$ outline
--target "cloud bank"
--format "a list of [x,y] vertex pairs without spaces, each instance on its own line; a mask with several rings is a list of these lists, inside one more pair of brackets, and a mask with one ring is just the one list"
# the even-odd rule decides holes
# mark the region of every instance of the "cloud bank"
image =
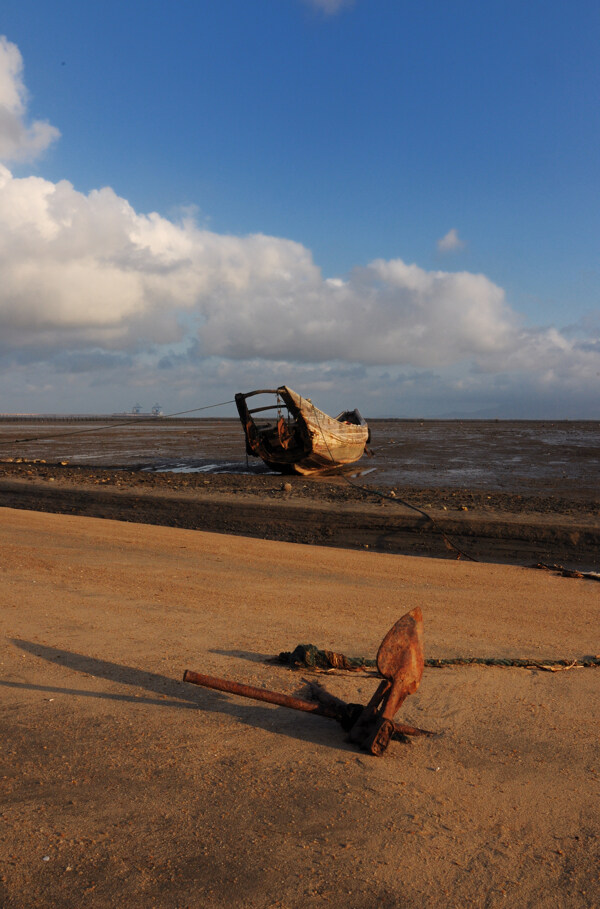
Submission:
[[[108,186],[83,195],[66,180],[54,183],[38,176],[17,177],[0,164],[0,368],[5,368],[5,400],[18,369],[21,392],[27,386],[34,410],[70,384],[65,377],[86,377],[90,404],[79,409],[94,409],[92,390],[110,373],[116,386],[135,388],[166,380],[176,401],[198,393],[199,382],[230,382],[234,390],[248,384],[263,385],[268,375],[276,384],[296,376],[315,389],[350,383],[377,402],[381,385],[392,389],[387,402],[380,398],[380,412],[392,410],[394,395],[429,393],[480,403],[478,389],[492,401],[529,389],[532,397],[587,396],[600,377],[600,342],[594,318],[567,333],[553,328],[526,328],[506,300],[504,291],[483,274],[424,269],[399,259],[373,261],[337,278],[324,277],[308,249],[295,241],[259,234],[241,237],[218,234],[199,227],[191,218],[175,222],[155,213],[141,214]],[[16,47],[2,38],[0,52],[0,158],[24,157],[42,149],[58,134],[48,123],[25,126],[21,57]],[[447,248],[460,241],[454,229],[444,239]],[[50,409],[76,409],[68,403]]]
[[50,353],[66,346],[93,347],[130,352],[158,344],[180,342],[192,330],[202,354],[237,359],[286,359],[317,362],[336,360],[375,365],[405,364],[420,367],[440,367],[470,357],[484,365],[490,356],[496,361],[512,349],[518,334],[517,318],[505,302],[503,291],[482,275],[425,270],[397,259],[355,268],[345,279],[325,280],[307,248],[295,242],[259,234],[243,237],[220,235],[197,227],[191,220],[176,224],[155,213],[143,216],[107,187],[84,196],[65,180],[55,184],[38,177],[16,178],[0,165],[0,323],[2,344]]
[[244,237],[221,235],[202,229],[189,219],[177,224],[155,213],[140,214],[108,187],[82,195],[67,180],[55,184],[40,177],[15,178],[5,166],[0,168],[0,350],[26,352],[30,361],[48,359],[67,350],[101,350],[132,355],[171,345],[191,343],[199,356],[244,360],[359,363],[365,366],[396,366],[437,369],[468,361],[477,374],[516,370],[569,380],[592,381],[600,367],[598,347],[565,336],[555,329],[525,329],[506,301],[503,290],[484,276],[467,272],[428,271],[399,259],[374,261],[342,278],[325,279],[305,246],[289,240],[257,234]]

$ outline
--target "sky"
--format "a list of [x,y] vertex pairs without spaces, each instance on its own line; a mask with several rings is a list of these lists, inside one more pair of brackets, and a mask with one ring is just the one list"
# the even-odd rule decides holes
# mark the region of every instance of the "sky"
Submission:
[[[368,417],[478,417],[600,420],[600,6],[596,1],[430,0],[184,0],[3,0],[0,16],[0,413],[113,413],[159,404],[168,413],[230,400],[235,392],[288,384],[331,413],[356,406]],[[231,406],[212,412],[235,415]]]

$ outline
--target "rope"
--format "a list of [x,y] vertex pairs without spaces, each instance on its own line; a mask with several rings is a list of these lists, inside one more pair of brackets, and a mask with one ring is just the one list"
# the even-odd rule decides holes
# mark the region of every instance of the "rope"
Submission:
[[[82,430],[75,430],[62,433],[55,433],[51,435],[0,441],[0,445],[7,445],[20,444],[30,442],[44,441],[76,435],[103,431],[108,429],[136,424],[139,425],[140,421],[139,418],[123,421],[112,421],[104,425]],[[222,402],[188,410],[167,414],[163,418],[175,417],[198,412],[233,403],[235,401],[231,400],[230,401]]]
[[[292,652],[282,652],[270,662],[280,663],[296,669],[331,672],[335,670],[352,671],[361,671],[376,668],[377,664],[376,660],[363,657],[350,658],[343,654],[325,650],[320,650],[313,644],[300,644]],[[559,671],[577,668],[600,668],[600,655],[579,660],[560,659],[546,660],[542,659],[483,657],[459,657],[435,659],[436,658],[425,659],[424,666],[431,668],[445,668],[451,666],[469,666],[474,665],[534,669],[549,671]]]
[[425,659],[425,666],[432,668],[443,668],[447,666],[480,665],[488,666],[511,667],[552,671],[557,671],[575,668],[585,668],[600,667],[600,657],[588,658],[580,660],[559,659],[549,660],[541,660],[517,658],[501,658],[458,657],[443,659]]
[[[367,495],[372,495],[389,501],[397,505],[402,505],[422,515],[432,526],[435,531],[441,535],[447,546],[469,561],[478,562],[477,558],[469,554],[458,546],[437,523],[432,516],[418,507],[403,499],[357,483],[353,482],[346,474],[342,474],[343,479],[351,486]],[[311,405],[315,419],[332,462],[336,463],[328,444],[326,436],[320,423],[316,409],[312,401],[308,401]]]

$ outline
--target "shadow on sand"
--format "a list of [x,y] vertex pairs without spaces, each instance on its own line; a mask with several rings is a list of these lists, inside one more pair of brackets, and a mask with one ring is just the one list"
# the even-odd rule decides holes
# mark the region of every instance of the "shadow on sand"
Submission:
[[[344,740],[344,734],[338,724],[326,718],[311,716],[281,707],[272,706],[254,706],[253,702],[246,701],[211,690],[197,687],[163,675],[101,659],[20,639],[11,639],[14,646],[32,655],[71,671],[119,685],[131,686],[150,693],[150,697],[141,697],[137,694],[121,693],[108,690],[92,691],[81,688],[48,685],[6,680],[0,680],[0,686],[59,695],[68,695],[167,708],[198,710],[224,714],[246,725],[275,734],[343,751],[355,751]],[[246,658],[263,659],[262,655],[248,654]],[[243,656],[243,652],[235,652],[235,656]]]

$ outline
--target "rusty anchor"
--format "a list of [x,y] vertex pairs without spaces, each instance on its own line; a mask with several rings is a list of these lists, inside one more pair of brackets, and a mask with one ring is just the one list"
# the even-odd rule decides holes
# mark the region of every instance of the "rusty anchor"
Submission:
[[433,732],[397,722],[394,718],[407,696],[417,691],[422,677],[424,665],[423,642],[423,621],[421,609],[417,607],[400,618],[387,633],[378,650],[376,664],[381,681],[367,705],[348,703],[334,696],[315,683],[308,684],[311,701],[186,670],[183,677],[186,682],[318,715],[336,719],[348,733],[349,740],[372,755],[382,756],[394,736],[405,740],[406,736],[431,736]]

